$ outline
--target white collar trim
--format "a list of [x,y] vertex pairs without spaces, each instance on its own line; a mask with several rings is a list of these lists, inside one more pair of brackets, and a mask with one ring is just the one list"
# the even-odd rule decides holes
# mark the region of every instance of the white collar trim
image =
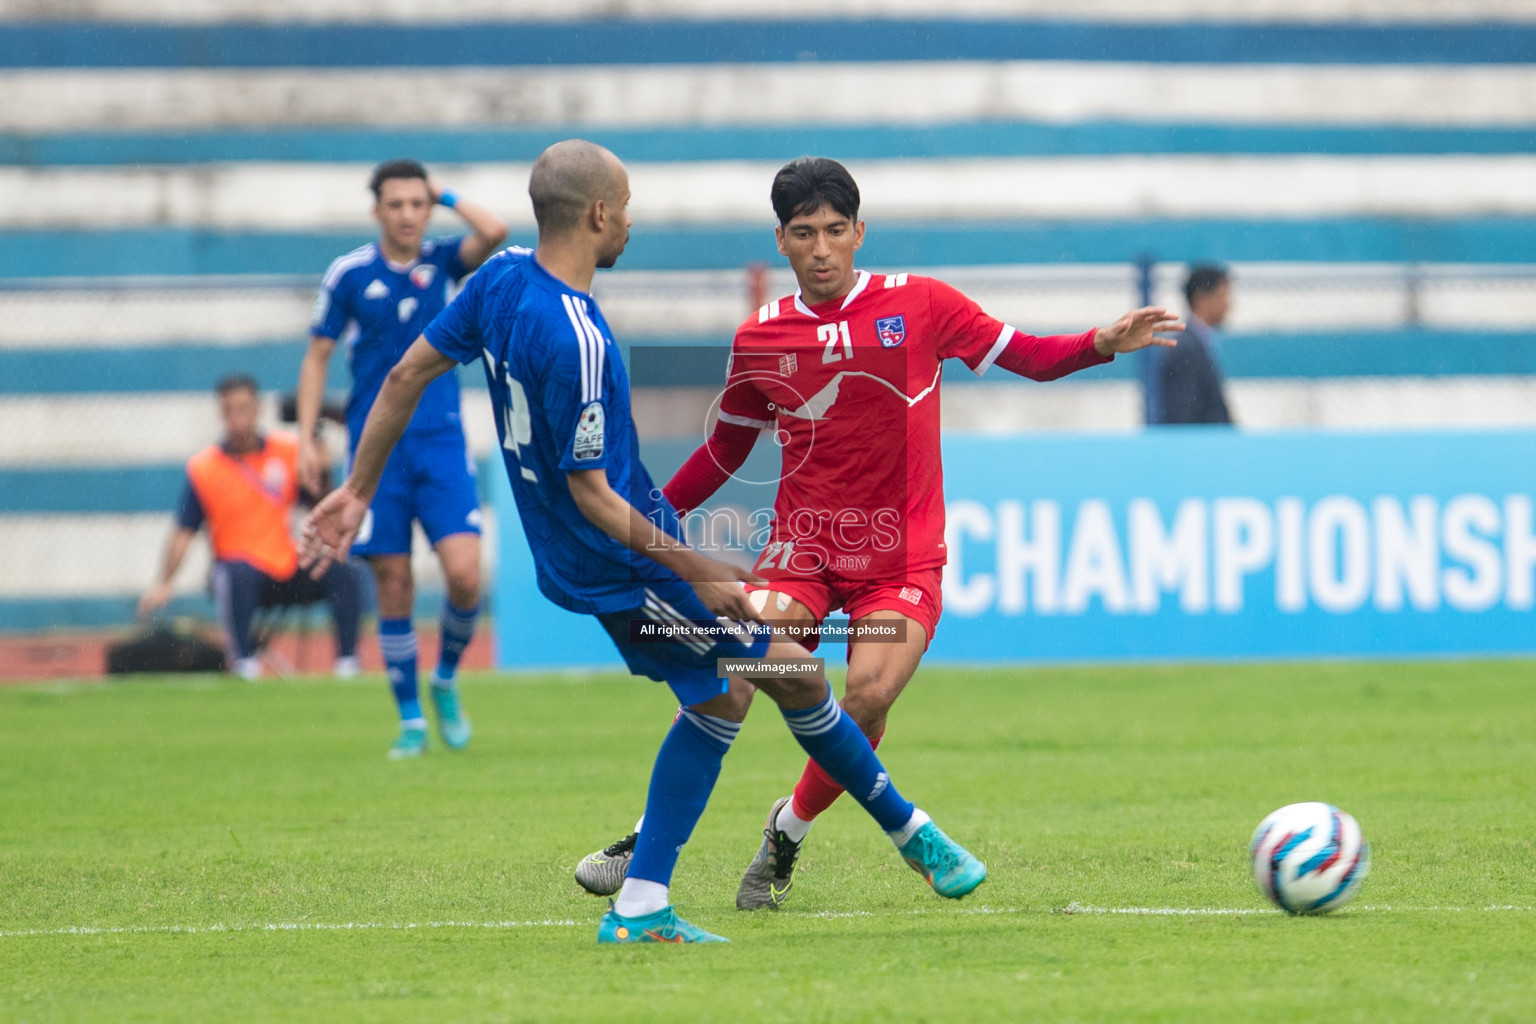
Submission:
[[[872,277],[868,271],[860,270],[857,274],[857,279],[855,285],[846,296],[838,311],[846,310],[851,303],[866,289]],[[797,311],[812,319],[821,319],[803,302],[802,291],[797,289],[794,298],[794,304]]]

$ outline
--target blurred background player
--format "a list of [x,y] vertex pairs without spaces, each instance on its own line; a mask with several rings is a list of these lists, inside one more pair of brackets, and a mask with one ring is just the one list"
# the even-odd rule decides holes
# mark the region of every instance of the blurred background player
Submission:
[[[1111,326],[1063,336],[1034,337],[986,314],[975,302],[942,281],[910,274],[877,275],[854,268],[864,234],[858,186],[844,166],[832,159],[805,157],[781,167],[770,188],[779,252],[788,259],[800,288],[795,295],[773,300],[737,329],[715,431],[666,484],[666,497],[682,512],[698,507],[743,465],[763,430],[775,428],[783,454],[771,536],[755,566],[767,583],[749,585],[756,609],[795,638],[841,607],[853,623],[843,709],[878,748],[891,706],[915,673],[941,615],[941,576],[946,559],[940,442],[939,380],[944,359],[958,358],[979,375],[993,366],[1036,380],[1051,380],[1149,346],[1174,344],[1156,333],[1182,327],[1167,311],[1153,306],[1128,313]],[[740,909],[776,907],[788,896],[800,847],[813,822],[844,790],[812,759],[792,793],[771,805],[760,846],[742,879],[736,899]],[[622,880],[632,837],[582,860],[575,877],[590,891],[603,895]],[[894,639],[859,639],[856,631],[879,621],[892,625]]]
[[[741,620],[760,620],[739,582],[758,578],[739,568],[703,556],[683,542],[676,514],[640,463],[624,360],[589,290],[596,267],[611,267],[627,244],[629,185],[624,167],[612,153],[587,141],[568,140],[546,149],[534,166],[529,185],[539,229],[538,251],[511,249],[499,254],[390,372],[355,453],[351,477],[315,509],[305,526],[305,562],[320,567],[345,556],[385,464],[424,389],[459,363],[484,361],[508,476],[545,596],[567,610],[597,616],[633,672],[667,683],[683,705],[657,755],[634,859],[617,900],[599,925],[599,943],[723,941],[677,917],[667,894],[676,859],[708,802],[720,769],[750,703],[751,688],[726,686],[717,660],[772,657],[796,664],[780,678],[762,678],[757,685],[775,701],[800,745],[854,793],[908,862],[943,896],[959,899],[985,880],[985,867],[898,793],[863,734],[837,705],[824,676],[799,645],[744,629]],[[649,642],[634,631],[645,622],[681,628],[681,635]]]
[[174,577],[198,531],[206,522],[214,554],[213,591],[232,671],[250,681],[262,674],[254,644],[252,622],[259,609],[328,601],[334,619],[338,654],[334,668],[336,676],[347,678],[357,675],[356,647],[359,615],[359,582],[350,564],[336,564],[317,580],[297,570],[297,550],[292,534],[291,512],[298,497],[297,440],[279,431],[264,435],[258,429],[260,407],[257,383],[247,375],[232,375],[219,381],[216,388],[225,434],[222,440],[194,455],[186,465],[186,481],[158,581],[138,602],[139,617],[148,617],[169,602]]
[[[298,393],[301,480],[318,483],[324,457],[312,441],[325,390],[329,361],[338,340],[346,345],[353,382],[346,411],[352,451],[386,375],[429,322],[447,306],[462,279],[482,264],[507,235],[505,222],[485,208],[438,186],[420,163],[396,159],[377,165],[369,182],[381,238],[335,260],[325,274],[313,315],[310,344],[302,365]],[[443,744],[462,749],[472,733],[459,699],[456,676],[459,659],[475,629],[480,599],[480,513],[472,460],[462,429],[459,384],[451,373],[432,382],[389,463],[354,551],[369,560],[376,585],[381,650],[401,719],[401,733],[388,752],[391,758],[417,757],[426,749],[426,724],[419,698],[416,637],[412,620],[415,595],[411,563],[413,520],[420,523],[441,564],[447,585],[438,661],[429,686]],[[427,239],[423,238],[434,204],[451,208],[472,228],[469,235]]]
[[1179,334],[1177,348],[1158,354],[1158,370],[1160,378],[1160,415],[1157,422],[1164,424],[1231,424],[1232,420],[1225,392],[1225,379],[1220,363],[1219,332],[1227,317],[1231,304],[1231,279],[1225,268],[1213,265],[1197,265],[1191,269],[1184,287],[1189,313],[1185,330]]

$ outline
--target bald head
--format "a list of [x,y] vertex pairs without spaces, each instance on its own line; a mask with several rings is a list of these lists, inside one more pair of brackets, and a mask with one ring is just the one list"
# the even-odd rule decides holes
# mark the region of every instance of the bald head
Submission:
[[620,190],[623,166],[616,156],[604,147],[585,140],[573,139],[555,143],[543,151],[533,165],[528,188],[540,234],[562,234],[578,225],[594,202],[600,200],[613,202]]

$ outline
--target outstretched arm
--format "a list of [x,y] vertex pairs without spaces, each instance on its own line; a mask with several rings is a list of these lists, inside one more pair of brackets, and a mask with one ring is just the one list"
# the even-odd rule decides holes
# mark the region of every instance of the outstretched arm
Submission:
[[605,533],[626,547],[653,560],[676,573],[691,584],[706,607],[716,614],[740,621],[763,621],[762,616],[750,604],[740,582],[762,583],[762,579],[748,570],[706,557],[663,531],[611,488],[604,469],[568,471],[566,480],[572,496],[583,515]]
[[422,337],[418,338],[388,374],[369,415],[353,456],[350,477],[315,507],[304,520],[300,545],[300,564],[319,579],[333,562],[344,560],[359,529],[391,453],[410,420],[428,383],[454,367],[455,362]]
[[508,227],[504,220],[482,204],[460,196],[439,184],[435,179],[429,178],[428,185],[435,202],[454,210],[470,228],[472,233],[460,242],[459,257],[467,272],[478,268],[504,241],[508,233]]
[[1079,334],[1036,337],[1021,332],[984,312],[974,300],[939,280],[914,277],[927,288],[930,313],[935,324],[939,358],[959,357],[979,376],[995,364],[1010,372],[1039,381],[1053,380],[1082,369],[1110,361],[1118,353],[1135,351],[1150,345],[1171,346],[1176,342],[1164,333],[1183,329],[1182,323],[1165,309],[1151,306],[1132,311],[1107,327],[1092,329]]
[[1105,363],[1111,358],[1100,354],[1095,347],[1096,328],[1077,335],[1031,336],[1006,327],[1005,334],[1000,337],[988,357],[972,368],[980,375],[994,364],[1007,371],[1038,381],[1054,380],[1085,368]]
[[1126,314],[1110,326],[1092,329],[1081,334],[1035,337],[1007,328],[986,358],[973,368],[981,374],[993,363],[1005,370],[1039,381],[1054,380],[1082,369],[1110,361],[1116,354],[1132,352],[1150,346],[1172,347],[1177,342],[1163,332],[1182,330],[1184,325],[1165,310],[1157,307],[1146,307]]

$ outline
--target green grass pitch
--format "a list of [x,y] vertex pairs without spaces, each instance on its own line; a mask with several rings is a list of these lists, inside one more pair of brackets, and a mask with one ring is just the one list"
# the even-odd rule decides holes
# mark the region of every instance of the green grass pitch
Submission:
[[[626,832],[641,808],[650,762],[672,710],[663,687],[628,678],[470,677],[464,693],[478,733],[469,752],[386,763],[392,712],[381,680],[241,683],[204,678],[0,689],[0,1021],[530,1020],[1047,1021],[1532,1021],[1536,1003],[1536,664],[1513,661],[964,671],[923,668],[894,713],[884,756],[898,785],[990,864],[990,881],[959,904],[932,895],[850,800],[831,810],[810,836],[792,902],[782,912],[737,913],[732,896],[771,801],[789,790],[803,759],[766,700],[751,715],[678,872],[673,896],[687,917],[734,940],[728,947],[597,947],[599,901],[580,893],[569,875],[578,857]],[[1296,920],[1266,909],[1246,872],[1246,842],[1255,823],[1281,803],[1327,799],[1356,814],[1374,848],[1374,870],[1353,906],[1331,917]],[[1103,913],[1141,909],[1226,913]]]

